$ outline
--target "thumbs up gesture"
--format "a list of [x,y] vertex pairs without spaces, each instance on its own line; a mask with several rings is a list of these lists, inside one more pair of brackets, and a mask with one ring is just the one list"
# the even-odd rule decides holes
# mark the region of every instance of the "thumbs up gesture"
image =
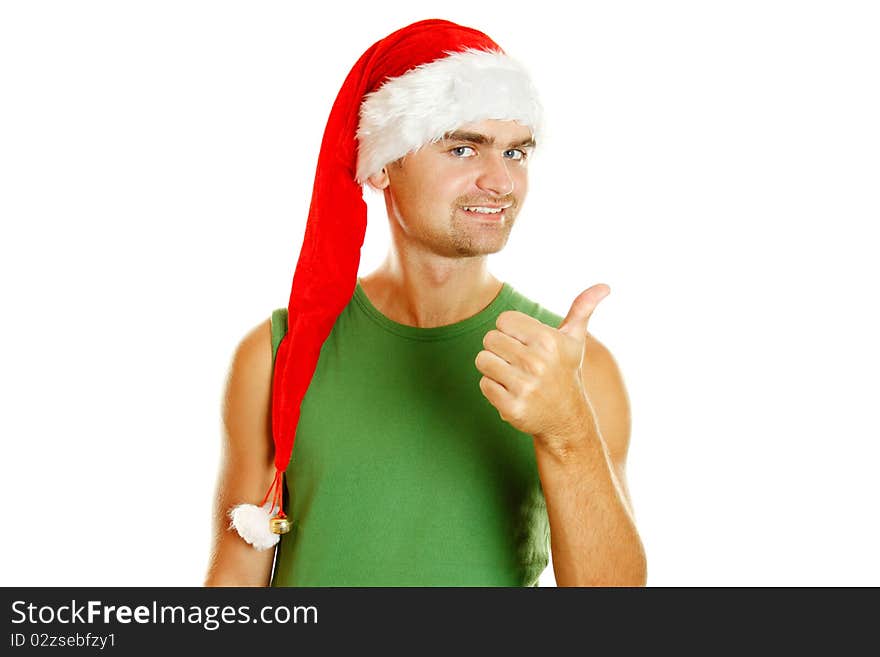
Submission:
[[495,329],[486,333],[483,340],[484,349],[477,354],[474,364],[483,375],[479,383],[482,393],[497,410],[502,418],[514,427],[539,439],[543,436],[561,436],[572,430],[591,411],[583,384],[581,373],[586,341],[588,321],[599,302],[611,292],[607,285],[597,284],[585,290],[575,298],[567,315],[558,328],[553,328],[526,314],[516,311],[506,311],[498,315]]

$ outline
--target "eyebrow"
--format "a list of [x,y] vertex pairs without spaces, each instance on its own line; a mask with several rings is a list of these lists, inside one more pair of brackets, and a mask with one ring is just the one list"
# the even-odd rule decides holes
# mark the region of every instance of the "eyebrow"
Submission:
[[[443,141],[462,141],[480,145],[486,145],[493,146],[496,142],[494,137],[489,137],[483,134],[465,131],[452,131],[443,136]],[[511,143],[508,147],[527,148],[536,148],[536,141],[532,138],[528,138],[515,143]]]

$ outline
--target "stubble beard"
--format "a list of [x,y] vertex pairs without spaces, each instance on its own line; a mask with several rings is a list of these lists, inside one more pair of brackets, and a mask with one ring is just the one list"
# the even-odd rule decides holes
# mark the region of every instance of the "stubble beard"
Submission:
[[518,208],[515,204],[505,210],[505,216],[503,220],[499,220],[500,225],[491,225],[469,219],[454,209],[451,214],[450,223],[450,245],[455,254],[460,257],[473,257],[485,255],[501,251],[507,243],[518,213]]

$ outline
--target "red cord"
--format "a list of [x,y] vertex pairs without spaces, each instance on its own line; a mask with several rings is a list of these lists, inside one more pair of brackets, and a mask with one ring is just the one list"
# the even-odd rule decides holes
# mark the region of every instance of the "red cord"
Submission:
[[[282,475],[281,471],[276,468],[276,473],[271,485],[260,505],[262,508],[272,494],[272,501],[273,505],[271,509],[275,509],[278,492],[281,488],[280,483],[280,478]],[[280,504],[276,505],[280,507]]]

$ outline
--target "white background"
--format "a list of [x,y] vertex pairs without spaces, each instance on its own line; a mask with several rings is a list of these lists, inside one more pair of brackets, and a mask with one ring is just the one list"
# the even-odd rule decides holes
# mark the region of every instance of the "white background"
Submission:
[[[880,44],[877,5],[869,2],[458,2],[313,3],[251,2],[153,2],[5,2],[0,7],[0,266],[3,316],[0,350],[3,529],[2,585],[200,585],[207,565],[212,497],[220,444],[221,396],[232,351],[244,333],[286,302],[305,224],[318,148],[330,107],[349,68],[372,43],[399,27],[424,18],[445,18],[484,30],[530,69],[542,94],[551,132],[532,164],[531,193],[506,250],[489,258],[492,272],[562,316],[580,291],[601,281],[613,289],[593,315],[590,329],[615,354],[629,388],[634,421],[627,475],[649,562],[649,585],[880,585],[878,503],[878,341],[876,227],[880,218]],[[389,244],[384,206],[373,196],[360,274],[379,265]],[[541,584],[555,584],[549,568]]]

